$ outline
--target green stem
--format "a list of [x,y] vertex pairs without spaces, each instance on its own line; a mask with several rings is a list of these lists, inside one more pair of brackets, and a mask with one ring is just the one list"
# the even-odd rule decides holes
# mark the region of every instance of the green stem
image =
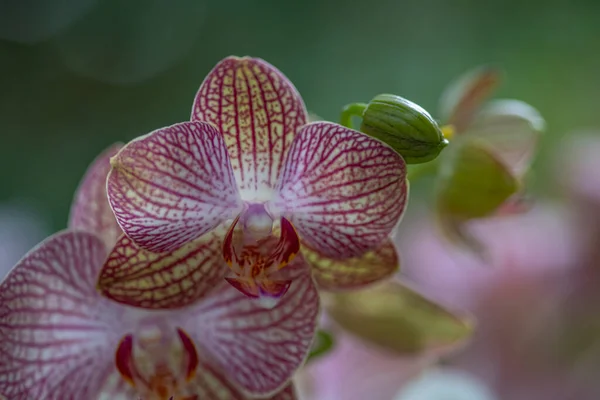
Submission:
[[340,124],[348,128],[353,129],[352,122],[352,117],[356,116],[358,117],[362,117],[364,111],[367,107],[367,103],[353,103],[345,106],[342,111],[340,118]]
[[334,345],[334,340],[333,335],[329,332],[322,330],[318,330],[310,352],[307,359],[307,362],[323,355],[330,351]]
[[407,175],[407,179],[412,183],[417,180],[425,176],[435,173],[437,169],[438,165],[437,159],[423,164],[418,164],[410,166]]

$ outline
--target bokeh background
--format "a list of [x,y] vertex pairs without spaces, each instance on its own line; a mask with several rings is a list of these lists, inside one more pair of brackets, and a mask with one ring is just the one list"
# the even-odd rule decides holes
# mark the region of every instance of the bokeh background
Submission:
[[[531,193],[536,197],[573,211],[574,202],[563,174],[579,156],[571,151],[570,138],[576,132],[587,131],[592,140],[600,123],[597,101],[600,91],[600,3],[593,1],[525,1],[423,0],[416,2],[385,0],[354,2],[346,0],[0,0],[0,241],[0,268],[8,268],[31,246],[50,233],[65,227],[72,195],[88,164],[99,152],[116,141],[126,141],[157,128],[188,119],[193,97],[205,74],[225,55],[250,55],[263,58],[280,68],[300,90],[310,111],[335,122],[343,104],[367,100],[384,91],[412,99],[436,115],[439,97],[447,82],[474,66],[491,63],[504,69],[506,78],[497,95],[524,100],[537,108],[546,119],[548,128],[535,162]],[[429,189],[426,184],[415,186],[410,204],[427,203]],[[556,399],[592,400],[600,398],[600,392],[591,391],[571,398],[573,390]],[[525,395],[500,393],[501,399],[551,399],[528,391]],[[492,301],[495,306],[515,297],[511,287]],[[543,303],[550,287],[535,292],[527,301]],[[581,230],[560,220],[554,231]],[[418,256],[409,256],[415,270],[420,262],[441,264],[436,260],[420,261]],[[583,337],[596,336],[584,323]],[[528,383],[534,388],[546,386],[543,380]],[[503,310],[509,314],[520,305],[512,304]],[[515,232],[538,222],[514,226]],[[589,218],[583,228],[596,226]],[[531,254],[536,261],[545,250]],[[571,234],[561,245],[576,239]],[[598,262],[590,255],[591,268]],[[562,264],[580,263],[573,258]],[[572,322],[558,322],[559,327]]]

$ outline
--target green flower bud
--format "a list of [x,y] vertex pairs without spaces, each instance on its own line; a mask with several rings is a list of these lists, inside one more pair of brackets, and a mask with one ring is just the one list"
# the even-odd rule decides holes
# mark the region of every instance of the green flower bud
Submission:
[[490,216],[504,203],[519,190],[518,180],[506,166],[486,147],[482,141],[474,140],[470,140],[454,144],[440,166],[437,197],[438,203],[442,210],[454,218],[465,220]]
[[360,130],[365,133],[386,143],[402,156],[408,164],[416,164],[428,162],[436,158],[442,150],[448,143],[438,125],[428,112],[418,105],[399,96],[387,94],[382,94],[375,97],[367,106],[362,116],[362,124]]

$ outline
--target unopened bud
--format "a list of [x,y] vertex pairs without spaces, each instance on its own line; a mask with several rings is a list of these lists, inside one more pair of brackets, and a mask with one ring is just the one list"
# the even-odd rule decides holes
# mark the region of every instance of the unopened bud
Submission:
[[436,158],[448,143],[438,125],[428,112],[418,105],[399,96],[387,94],[382,94],[377,96],[369,103],[362,116],[362,124],[360,130],[365,133],[386,143],[402,156],[408,164],[416,164],[428,162]]

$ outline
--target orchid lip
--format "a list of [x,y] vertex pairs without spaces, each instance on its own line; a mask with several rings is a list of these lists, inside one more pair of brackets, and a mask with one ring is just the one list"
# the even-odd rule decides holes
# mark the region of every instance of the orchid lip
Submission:
[[[176,335],[165,338],[159,335],[151,338],[129,334],[125,335],[120,342],[115,353],[115,365],[122,378],[129,384],[152,399],[164,399],[175,398],[179,399],[186,395],[186,383],[191,381],[195,375],[199,362],[199,356],[193,341],[182,329],[176,328]],[[164,345],[176,345],[176,347],[170,347],[171,352],[164,353]]]
[[280,236],[278,242],[272,233],[273,227],[273,220],[262,204],[251,204],[232,223],[223,241],[223,258],[230,267],[235,276],[226,278],[226,281],[239,291],[251,298],[268,297],[278,298],[284,295],[291,284],[291,280],[280,278],[272,275],[289,264],[300,251],[300,240],[291,222],[282,216],[279,223]]

